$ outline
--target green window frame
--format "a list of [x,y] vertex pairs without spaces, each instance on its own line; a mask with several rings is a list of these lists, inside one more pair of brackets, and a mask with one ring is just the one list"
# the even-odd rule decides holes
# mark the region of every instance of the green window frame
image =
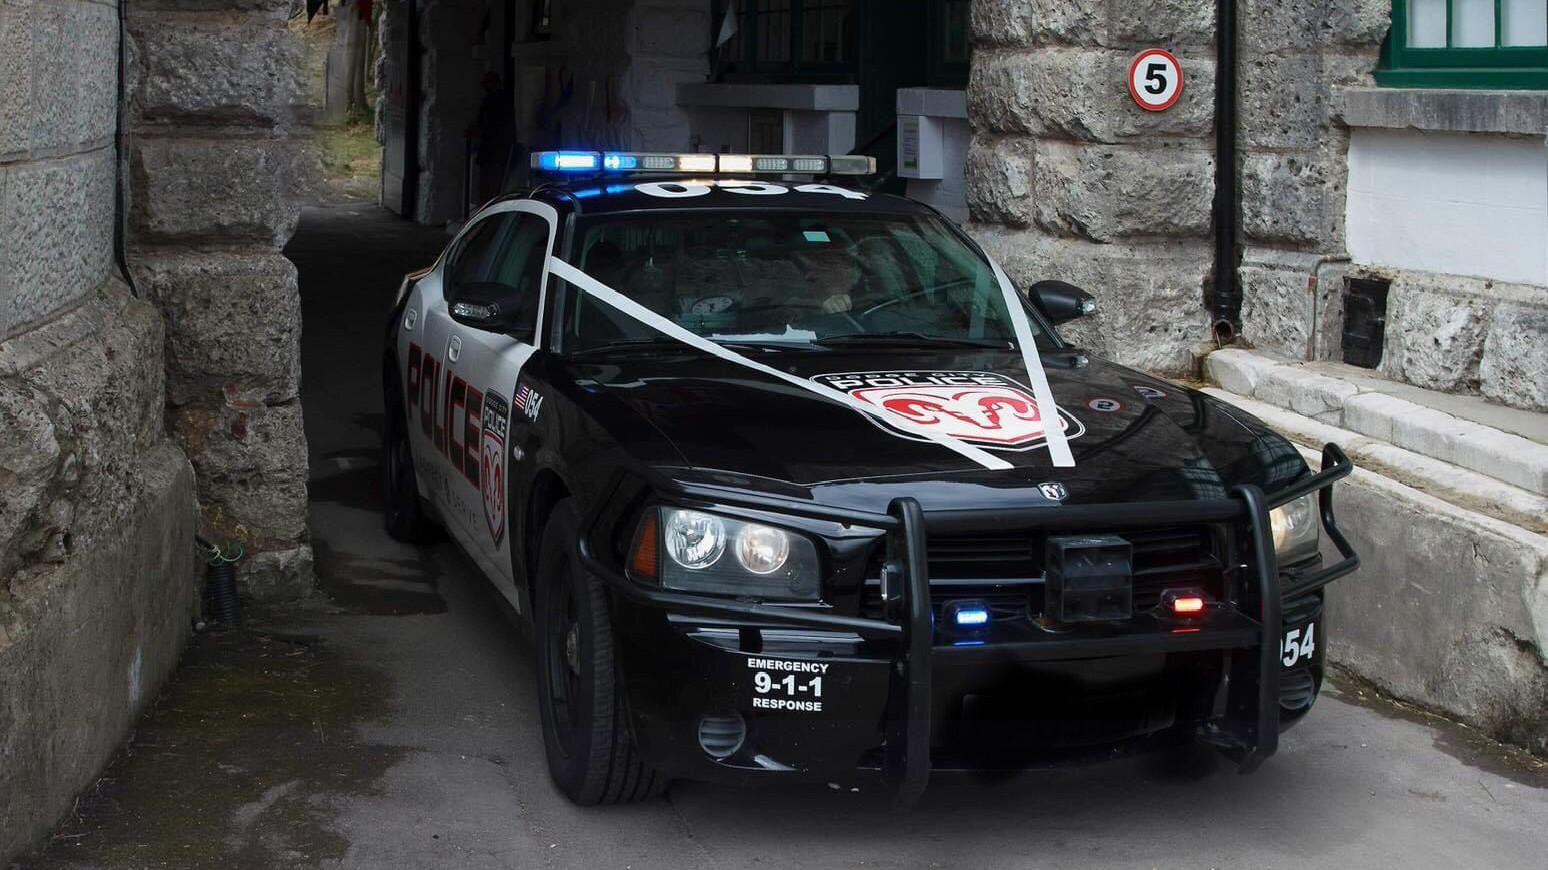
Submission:
[[1503,0],[1493,0],[1494,44],[1490,46],[1457,46],[1455,32],[1457,0],[1444,0],[1446,46],[1409,46],[1411,7],[1417,0],[1392,0],[1392,27],[1384,44],[1375,77],[1378,85],[1389,87],[1548,90],[1548,45],[1504,45]]

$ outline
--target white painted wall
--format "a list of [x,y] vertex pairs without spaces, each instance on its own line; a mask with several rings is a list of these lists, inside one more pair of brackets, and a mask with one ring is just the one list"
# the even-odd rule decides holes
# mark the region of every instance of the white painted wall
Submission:
[[1519,283],[1548,285],[1548,138],[1524,138],[1482,134],[1360,128],[1352,130],[1348,159],[1347,246],[1354,262],[1477,277]]

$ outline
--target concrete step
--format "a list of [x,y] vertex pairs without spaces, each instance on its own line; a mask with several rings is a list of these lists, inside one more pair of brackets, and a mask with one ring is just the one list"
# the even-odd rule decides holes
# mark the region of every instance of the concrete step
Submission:
[[1537,532],[1548,532],[1548,497],[1457,466],[1394,445],[1383,440],[1324,423],[1268,403],[1243,397],[1219,388],[1205,388],[1205,392],[1252,414],[1303,447],[1317,451],[1328,442],[1338,443],[1357,465],[1457,506]]
[[[1338,442],[1357,464],[1353,474],[1335,487],[1334,506],[1339,525],[1363,560],[1358,571],[1329,587],[1327,603],[1331,660],[1398,697],[1477,725],[1491,735],[1548,756],[1548,497],[1479,473],[1280,406],[1215,387],[1204,391],[1251,413],[1298,444],[1308,463],[1317,468],[1323,443]],[[1280,373],[1267,366],[1254,371],[1264,392],[1315,410],[1341,407],[1318,399],[1340,388],[1314,380],[1312,390],[1285,390]],[[1338,558],[1329,541],[1323,541],[1325,560]],[[1241,366],[1223,370],[1228,378],[1239,375]]]
[[1503,408],[1466,397],[1453,396],[1348,373],[1325,364],[1288,363],[1243,350],[1227,349],[1213,352],[1204,360],[1205,375],[1229,392],[1385,442],[1413,453],[1484,475],[1539,496],[1548,496],[1548,415]]

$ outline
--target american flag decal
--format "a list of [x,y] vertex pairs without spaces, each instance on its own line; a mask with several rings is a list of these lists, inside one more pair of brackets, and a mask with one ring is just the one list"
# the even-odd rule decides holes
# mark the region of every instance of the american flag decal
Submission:
[[530,387],[521,384],[515,394],[512,403],[517,410],[525,411],[528,400],[532,393]]

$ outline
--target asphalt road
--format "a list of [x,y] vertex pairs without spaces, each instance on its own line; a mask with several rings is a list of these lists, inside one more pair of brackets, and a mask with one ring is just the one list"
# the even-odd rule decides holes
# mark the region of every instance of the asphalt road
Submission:
[[[384,695],[385,703],[343,726],[316,729],[321,770],[337,755],[360,761],[353,776],[278,775],[226,807],[211,786],[207,831],[169,835],[152,857],[66,833],[40,866],[141,866],[114,855],[133,854],[146,865],[199,867],[178,852],[178,835],[224,851],[226,867],[472,868],[999,867],[1548,868],[1548,773],[1455,727],[1435,727],[1335,685],[1262,770],[1245,778],[1204,750],[997,779],[937,775],[919,806],[908,814],[893,813],[884,794],[803,787],[745,790],[681,782],[659,801],[625,807],[582,809],[568,805],[547,780],[535,703],[532,659],[473,566],[448,543],[422,549],[396,544],[381,532],[375,474],[380,314],[401,273],[428,260],[446,236],[390,219],[369,205],[309,209],[289,253],[301,268],[305,317],[304,396],[314,484],[312,526],[327,603],[282,616],[269,629],[301,637]],[[153,827],[162,809],[131,791],[112,806]],[[166,744],[152,721],[146,754]]]

